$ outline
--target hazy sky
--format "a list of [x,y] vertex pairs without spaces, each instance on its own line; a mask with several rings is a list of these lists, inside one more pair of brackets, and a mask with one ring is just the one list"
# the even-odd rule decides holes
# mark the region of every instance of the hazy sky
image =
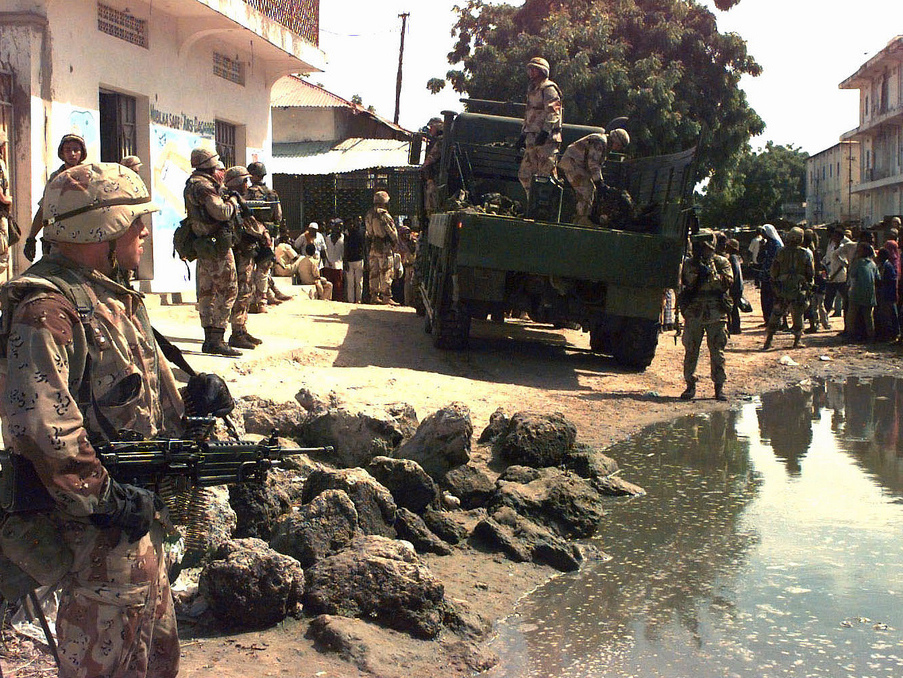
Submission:
[[[840,135],[858,125],[858,92],[838,89],[838,84],[903,30],[903,0],[858,0],[852,3],[837,3],[824,0],[745,0],[728,12],[715,11],[721,32],[738,32],[765,71],[759,78],[744,78],[742,85],[751,104],[768,125],[764,135],[751,143],[758,148],[768,139],[780,144],[793,144],[812,154],[836,144]],[[450,67],[445,57],[453,45],[450,30],[455,18],[451,8],[462,0],[328,0],[320,5],[320,45],[329,59],[328,70],[310,78],[348,100],[356,93],[382,117],[393,119],[402,12],[409,12],[405,45],[400,125],[415,130],[443,109],[461,110],[457,95],[447,86],[441,95],[431,95],[425,86],[430,77],[442,77]],[[712,0],[701,1],[714,9]]]

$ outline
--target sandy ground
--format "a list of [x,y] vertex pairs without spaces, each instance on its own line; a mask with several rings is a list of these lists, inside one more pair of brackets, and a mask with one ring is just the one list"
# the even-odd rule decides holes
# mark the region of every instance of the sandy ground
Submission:
[[[626,370],[607,358],[589,353],[588,335],[517,320],[500,325],[474,321],[470,349],[463,353],[437,351],[413,310],[294,299],[249,320],[248,330],[266,343],[237,359],[200,355],[202,335],[193,304],[165,305],[152,296],[148,303],[155,326],[179,345],[197,371],[215,371],[226,379],[235,396],[254,395],[287,402],[303,387],[324,397],[331,393],[349,407],[404,401],[414,406],[420,419],[446,404],[457,400],[469,406],[477,436],[497,407],[509,413],[524,409],[563,412],[578,426],[578,440],[599,447],[630,436],[648,424],[685,414],[732,406],[713,400],[707,350],[701,351],[699,397],[693,402],[681,402],[683,348],[672,332],[662,335],[654,363],[642,373]],[[450,637],[431,644],[375,628],[368,644],[384,650],[375,654],[368,674],[332,655],[318,652],[305,636],[307,622],[291,621],[262,633],[216,636],[183,627],[184,644],[182,676],[316,676],[340,678],[367,675],[394,677],[470,675]],[[744,315],[742,331],[729,342],[727,392],[733,402],[809,378],[875,373],[898,374],[900,349],[896,345],[843,346],[836,337],[841,318],[833,318],[834,330],[804,337],[805,347],[791,351],[792,336],[779,333],[770,352],[761,352],[764,330],[757,312]],[[518,563],[463,547],[450,557],[428,557],[429,565],[445,584],[447,594],[491,620],[511,614],[518,598],[554,574],[551,569]],[[47,675],[8,661],[4,659],[4,675]],[[750,287],[746,295],[756,303],[759,295]],[[787,355],[796,365],[780,364]],[[644,478],[627,478],[641,485]]]

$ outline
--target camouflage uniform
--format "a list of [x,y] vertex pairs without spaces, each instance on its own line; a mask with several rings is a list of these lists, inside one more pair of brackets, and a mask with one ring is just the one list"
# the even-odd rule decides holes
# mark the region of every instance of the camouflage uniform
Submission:
[[[231,248],[224,248],[213,256],[197,256],[198,307],[202,327],[225,330],[238,294],[238,280],[235,260]],[[219,187],[211,175],[204,171],[195,170],[186,182],[184,193],[187,214],[193,231],[196,235],[222,237],[229,229],[235,210],[231,203],[223,200]]]
[[[561,133],[563,114],[560,89],[556,83],[546,78],[540,82],[529,87],[526,99],[526,110],[522,132],[525,136],[525,150],[518,174],[518,178],[528,196],[533,175],[547,177],[556,175],[556,159],[562,138]],[[541,144],[537,145],[538,140],[543,132],[547,139]]]
[[[701,260],[698,255],[684,262],[681,273],[682,297],[681,311],[685,319],[682,342],[685,349],[684,364],[684,377],[688,387],[683,397],[688,400],[695,395],[695,371],[704,334],[706,338],[710,356],[711,376],[719,400],[726,378],[724,351],[728,340],[727,324],[729,319],[729,308],[725,306],[724,297],[734,279],[729,261],[720,255],[713,254],[709,260]],[[701,264],[707,266],[710,272],[701,272]]]
[[[437,183],[441,158],[442,136],[443,132],[440,126],[435,135],[430,137],[421,171],[424,181],[424,208],[428,217],[439,209],[438,187]],[[441,120],[436,124],[441,126]]]
[[[61,595],[56,624],[62,678],[177,676],[179,663],[178,633],[163,551],[163,528],[157,516],[148,532],[130,544],[127,532],[114,524],[99,528],[92,518],[109,515],[111,482],[93,446],[118,429],[128,429],[147,437],[178,435],[183,408],[175,380],[157,345],[141,295],[97,271],[76,263],[55,251],[3,287],[4,321],[4,364],[0,404],[5,445],[15,454],[28,458],[56,507],[40,513],[54,524],[61,547],[66,546],[74,558],[61,582]],[[64,229],[79,221],[90,226],[66,242],[103,241],[111,236],[96,224],[110,221],[110,213],[123,215],[118,227],[132,222],[135,213],[153,211],[152,203],[136,207],[113,206],[101,215],[99,208],[62,222]],[[54,198],[47,197],[44,213],[54,214]],[[83,166],[89,172],[118,164]],[[46,197],[57,186],[59,182],[50,183]]]
[[365,215],[366,234],[369,240],[368,265],[369,269],[369,289],[372,303],[391,303],[392,258],[393,250],[398,239],[397,230],[393,219],[385,207],[380,205],[374,205]]
[[770,269],[770,276],[775,288],[775,303],[768,321],[765,348],[769,348],[774,334],[779,328],[785,316],[789,312],[792,318],[792,330],[794,337],[794,347],[799,346],[803,329],[804,315],[808,305],[808,295],[814,280],[814,260],[811,250],[802,246],[803,230],[797,227],[788,234],[786,246],[778,252]]
[[576,215],[578,219],[582,217],[588,219],[592,209],[596,191],[595,183],[602,180],[602,168],[609,153],[609,142],[606,134],[595,133],[586,136],[569,145],[557,165],[577,195]]
[[[275,289],[271,275],[274,261],[270,260],[262,264],[255,264],[252,285],[253,295],[251,303],[255,305],[266,305],[271,292],[275,294]],[[270,189],[261,179],[252,175],[252,185],[248,188],[246,198],[249,200],[279,202],[279,197],[275,190]],[[283,217],[281,204],[277,204],[272,210],[271,217],[263,222],[274,243],[279,236],[281,223]]]
[[[5,204],[0,203],[0,274],[5,273],[8,267],[9,261],[9,224],[10,206]],[[0,193],[11,197],[9,191],[9,178],[7,166],[4,160],[0,157]],[[0,145],[5,144],[5,139],[0,136]]]

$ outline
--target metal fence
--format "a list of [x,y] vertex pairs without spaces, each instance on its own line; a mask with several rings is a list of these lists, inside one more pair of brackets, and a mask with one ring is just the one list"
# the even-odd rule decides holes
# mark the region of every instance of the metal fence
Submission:
[[313,46],[318,46],[319,28],[319,0],[244,0],[247,4],[291,30]]

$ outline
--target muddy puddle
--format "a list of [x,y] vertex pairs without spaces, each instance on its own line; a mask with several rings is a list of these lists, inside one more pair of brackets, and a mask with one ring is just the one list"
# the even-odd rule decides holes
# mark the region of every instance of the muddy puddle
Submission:
[[521,603],[517,614],[501,623],[494,647],[502,662],[488,674],[494,678],[561,677],[575,678],[638,677],[903,676],[903,439],[903,381],[880,378],[813,384],[763,396],[732,411],[688,417],[654,427],[609,451],[622,467],[624,477],[644,485],[648,496],[611,502],[597,544],[613,558],[551,581]]

